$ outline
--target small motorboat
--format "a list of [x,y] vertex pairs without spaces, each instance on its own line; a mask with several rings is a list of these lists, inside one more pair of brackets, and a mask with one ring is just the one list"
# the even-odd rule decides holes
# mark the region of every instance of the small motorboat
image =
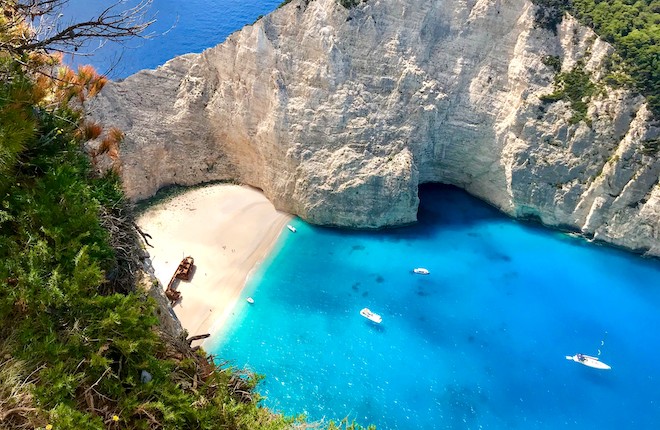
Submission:
[[421,267],[417,268],[414,268],[412,273],[424,275],[428,275],[430,273],[428,269]]
[[296,228],[289,224],[288,226],[287,224],[287,227],[290,231],[294,233],[296,232]]
[[566,360],[571,360],[584,365],[590,367],[597,369],[608,370],[612,367],[602,362],[596,357],[594,357],[583,354],[578,353],[573,356],[566,356]]
[[382,321],[382,317],[378,314],[375,313],[371,311],[367,308],[363,308],[360,312],[360,315],[372,321],[373,322],[380,324]]
[[254,299],[251,297],[247,297],[246,301],[250,304],[254,304]]

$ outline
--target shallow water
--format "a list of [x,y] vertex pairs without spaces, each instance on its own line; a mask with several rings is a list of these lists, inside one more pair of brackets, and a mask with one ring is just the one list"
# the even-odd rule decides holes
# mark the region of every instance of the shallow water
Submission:
[[[415,226],[369,233],[319,228],[297,221],[297,234],[283,233],[277,252],[256,271],[244,293],[257,301],[254,305],[241,303],[223,331],[206,347],[219,356],[268,376],[260,388],[266,405],[289,414],[305,411],[312,420],[349,416],[364,424],[373,423],[382,429],[508,428],[656,428],[660,420],[660,371],[651,358],[660,353],[660,334],[654,329],[660,325],[660,263],[507,218],[456,188],[435,185],[422,188],[420,222]],[[595,355],[601,350],[601,359],[614,369],[601,372],[564,359],[578,352]],[[358,314],[364,306],[384,316],[382,325],[375,325]],[[430,269],[430,276],[414,275],[410,269],[420,266]]]

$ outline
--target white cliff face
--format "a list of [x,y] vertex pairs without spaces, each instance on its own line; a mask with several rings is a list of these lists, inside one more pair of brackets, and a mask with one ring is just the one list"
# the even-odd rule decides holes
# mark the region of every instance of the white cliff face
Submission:
[[92,116],[127,132],[122,148],[122,174],[128,195],[136,200],[151,196],[164,184],[192,184],[213,180],[234,180],[261,188],[278,209],[294,213],[314,223],[359,227],[376,227],[408,223],[416,220],[418,184],[428,182],[451,183],[517,217],[534,216],[546,224],[577,229],[597,238],[641,252],[660,255],[660,163],[657,154],[644,154],[643,141],[659,136],[641,97],[608,88],[592,98],[589,108],[590,123],[570,124],[571,113],[567,102],[541,103],[539,96],[553,92],[554,71],[541,61],[547,56],[560,56],[567,71],[581,58],[596,78],[610,47],[567,16],[557,34],[533,27],[533,4],[523,0],[438,1],[434,0],[370,0],[348,11],[333,0],[294,1],[231,36],[226,42],[201,54],[178,57],[154,71],[143,71],[121,82],[108,84],[91,107]]

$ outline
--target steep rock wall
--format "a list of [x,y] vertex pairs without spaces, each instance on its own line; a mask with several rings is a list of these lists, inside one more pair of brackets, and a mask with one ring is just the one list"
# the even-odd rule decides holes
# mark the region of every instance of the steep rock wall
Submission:
[[547,56],[560,56],[563,70],[570,70],[581,58],[596,79],[611,47],[568,16],[556,32],[533,28],[534,5],[524,0],[437,1],[433,0],[371,0],[347,11],[334,0],[295,0],[201,54],[180,56],[154,71],[142,71],[121,82],[109,83],[91,107],[92,116],[127,132],[122,148],[122,174],[128,195],[136,200],[151,196],[164,184],[192,184],[213,180],[234,180],[261,188],[277,208],[295,214],[314,223],[371,228],[412,222],[416,219],[418,183],[437,182],[455,184],[515,217],[535,217],[549,225],[573,228],[600,239],[641,252],[660,255],[660,163],[657,155],[644,150],[643,141],[659,136],[641,97],[606,87],[590,100],[588,115],[591,123],[572,124],[568,102],[543,103],[538,97],[552,92],[554,71],[542,61]]

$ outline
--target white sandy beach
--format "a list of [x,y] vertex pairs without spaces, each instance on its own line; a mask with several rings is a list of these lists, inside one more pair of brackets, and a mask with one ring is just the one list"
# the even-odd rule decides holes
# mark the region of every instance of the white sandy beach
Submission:
[[193,190],[150,208],[137,221],[141,229],[153,237],[148,241],[154,248],[148,248],[156,275],[165,288],[182,258],[189,255],[193,257],[195,266],[193,274],[189,281],[179,281],[176,289],[182,293],[182,299],[174,307],[174,311],[185,329],[192,335],[204,334],[219,327],[231,313],[232,309],[241,297],[241,292],[250,273],[264,258],[274,246],[281,232],[287,231],[286,225],[292,216],[276,210],[260,191],[249,187],[221,184]]

